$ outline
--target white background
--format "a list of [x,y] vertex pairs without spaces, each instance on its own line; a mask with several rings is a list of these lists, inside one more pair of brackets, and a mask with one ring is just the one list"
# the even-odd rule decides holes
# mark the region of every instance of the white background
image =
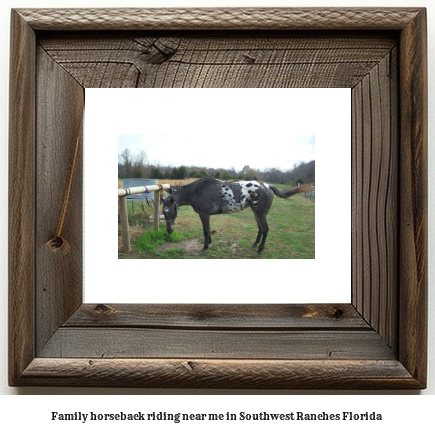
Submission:
[[[350,428],[356,433],[395,431],[406,432],[422,428],[425,422],[432,422],[435,385],[434,367],[435,353],[433,313],[435,309],[433,290],[434,267],[431,263],[435,245],[433,232],[430,227],[429,276],[430,293],[429,298],[430,315],[429,320],[429,387],[426,391],[388,392],[403,396],[375,397],[366,395],[382,395],[386,391],[356,392],[354,397],[342,396],[342,392],[320,391],[315,393],[333,395],[329,397],[319,396],[293,396],[294,393],[304,395],[304,392],[285,391],[269,397],[260,391],[249,391],[244,393],[264,396],[215,396],[204,398],[200,396],[179,397],[133,396],[152,394],[190,394],[197,393],[214,394],[212,390],[201,391],[183,390],[125,390],[73,388],[8,388],[7,383],[7,204],[8,197],[7,182],[8,89],[9,35],[9,16],[11,7],[92,7],[197,6],[345,6],[424,6],[428,8],[429,37],[429,111],[430,139],[433,133],[435,122],[433,106],[435,83],[432,77],[434,68],[435,20],[435,4],[430,0],[418,1],[405,0],[385,1],[361,0],[357,2],[324,0],[310,1],[295,1],[275,0],[270,2],[250,0],[204,1],[184,0],[180,2],[173,0],[156,1],[148,0],[70,0],[66,2],[51,0],[31,1],[3,0],[0,5],[0,39],[1,43],[0,80],[0,174],[4,188],[0,189],[0,203],[4,205],[0,210],[0,302],[1,306],[0,317],[0,393],[7,395],[48,395],[43,397],[30,396],[24,397],[0,396],[0,425],[12,424],[14,430],[33,430],[43,428],[44,432],[57,433],[61,430],[67,433],[79,432],[79,425],[70,422],[65,425],[50,424],[47,411],[70,411],[139,410],[145,409],[174,411],[178,404],[199,411],[216,407],[216,411],[230,407],[230,411],[248,411],[262,403],[264,409],[282,411],[297,407],[304,411],[330,409],[375,410],[385,412],[387,419],[384,425],[339,425],[339,428]],[[129,425],[104,424],[105,432],[118,432]],[[88,395],[111,393],[131,395],[120,399],[109,397],[93,397]],[[337,424],[322,424],[319,428],[326,432],[337,432]],[[296,425],[275,427],[273,431],[289,433]],[[434,220],[431,203],[435,203],[434,191],[430,188],[430,221]],[[222,432],[223,425],[205,427],[213,432]],[[430,169],[433,169],[433,143],[430,148]],[[192,425],[176,428],[191,433]],[[144,427],[140,424],[133,432],[145,432]],[[412,396],[417,394],[432,395],[426,399]],[[434,173],[430,174],[430,183],[435,182]],[[86,429],[95,431],[95,426],[88,425]],[[204,430],[204,425],[196,425],[196,429]],[[271,425],[258,425],[263,428],[271,429]],[[307,429],[318,425],[302,425]],[[68,395],[61,398],[52,395]],[[237,394],[241,391],[227,392]],[[168,430],[173,427],[164,425]],[[75,394],[81,397],[70,397]]]
[[[85,301],[89,303],[296,303],[350,303],[351,285],[351,104],[350,89],[87,89],[85,117],[85,186],[114,185],[96,192],[91,188],[85,188]],[[266,152],[276,156],[273,168],[285,163],[283,139],[292,128],[316,133],[316,200],[315,259],[262,260],[253,264],[256,259],[196,260],[156,260],[118,259],[117,204],[114,187],[117,180],[117,146],[119,133],[148,133],[154,130],[149,125],[159,121],[161,100],[166,103],[165,122],[179,130],[186,125],[183,120],[195,119],[196,107],[201,107],[203,118],[198,118],[199,134],[206,141],[208,136],[204,131],[213,127],[212,118],[221,128],[229,130],[228,139],[236,138],[232,148],[254,153]],[[239,136],[242,124],[254,129],[257,135],[265,137],[267,145],[262,148],[246,138],[246,143]],[[221,153],[224,146],[207,147],[203,143],[201,147],[186,146],[185,153],[194,155],[200,152]],[[230,115],[224,124],[220,124],[220,110],[230,111]],[[241,101],[235,110],[228,107],[228,101]],[[90,234],[101,234],[98,244]],[[261,126],[259,121],[249,124],[254,116],[261,118]],[[233,163],[232,155],[227,153],[228,166]],[[169,133],[168,128],[158,127],[162,133]],[[102,202],[106,217],[102,218]],[[201,227],[199,216],[197,223]]]

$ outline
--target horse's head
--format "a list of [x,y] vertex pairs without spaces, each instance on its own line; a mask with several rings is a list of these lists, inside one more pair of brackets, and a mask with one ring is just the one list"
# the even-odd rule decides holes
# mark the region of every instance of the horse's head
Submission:
[[170,195],[168,198],[162,200],[163,213],[166,221],[166,229],[168,233],[172,233],[174,229],[174,223],[177,216],[177,206],[174,200]]

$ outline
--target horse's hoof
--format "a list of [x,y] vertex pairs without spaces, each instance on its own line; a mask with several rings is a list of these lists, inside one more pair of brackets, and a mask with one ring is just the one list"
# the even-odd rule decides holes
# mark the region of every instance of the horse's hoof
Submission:
[[257,245],[259,245],[255,243],[251,245],[252,250],[253,249],[257,248]]
[[203,255],[207,252],[208,248],[203,248],[200,252],[200,253],[198,254]]
[[257,250],[255,253],[256,256],[260,256],[262,251],[261,250]]

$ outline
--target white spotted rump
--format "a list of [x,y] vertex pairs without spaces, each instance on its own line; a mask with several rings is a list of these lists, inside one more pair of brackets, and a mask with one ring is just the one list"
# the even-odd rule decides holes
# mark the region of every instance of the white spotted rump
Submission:
[[222,185],[220,194],[223,199],[222,208],[222,213],[232,213],[244,210],[250,205],[255,211],[257,204],[260,190],[270,187],[266,184],[264,184],[254,181],[236,181],[238,182],[224,183]]

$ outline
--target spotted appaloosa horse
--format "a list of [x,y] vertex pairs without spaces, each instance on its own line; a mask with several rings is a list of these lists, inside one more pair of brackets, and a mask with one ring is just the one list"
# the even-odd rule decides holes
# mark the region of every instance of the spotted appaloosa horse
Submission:
[[283,191],[272,185],[256,181],[238,181],[226,182],[209,178],[203,178],[178,188],[172,188],[170,196],[162,200],[167,232],[172,233],[177,215],[177,209],[181,206],[190,205],[199,216],[202,222],[205,240],[203,251],[207,250],[211,242],[210,229],[210,215],[223,214],[238,212],[250,207],[254,214],[258,227],[258,235],[252,247],[256,247],[259,243],[257,254],[261,253],[264,248],[269,228],[266,217],[272,204],[274,195],[283,198],[287,198],[295,194],[310,190],[310,185],[304,185],[292,190]]

